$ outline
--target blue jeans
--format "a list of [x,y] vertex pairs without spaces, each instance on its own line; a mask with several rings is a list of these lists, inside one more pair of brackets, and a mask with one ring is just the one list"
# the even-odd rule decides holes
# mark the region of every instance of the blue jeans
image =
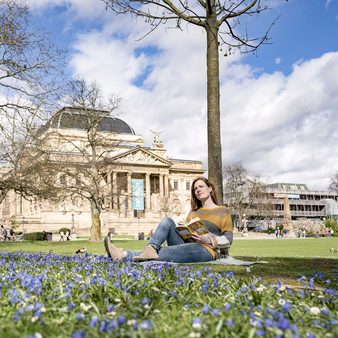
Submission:
[[[159,256],[159,260],[163,261],[180,263],[203,262],[214,260],[212,256],[206,248],[194,242],[185,243],[176,229],[176,224],[171,218],[165,217],[161,221],[148,243],[150,245],[154,247],[157,251]],[[128,251],[127,259],[131,259],[141,252]],[[161,246],[166,241],[168,246]]]

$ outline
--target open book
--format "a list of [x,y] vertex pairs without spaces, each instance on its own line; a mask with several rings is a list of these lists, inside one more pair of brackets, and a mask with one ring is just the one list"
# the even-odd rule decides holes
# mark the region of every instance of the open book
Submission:
[[193,235],[197,233],[197,234],[202,235],[209,233],[208,228],[202,223],[198,217],[197,217],[193,219],[192,219],[187,223],[177,225],[176,228],[183,239],[188,239]]

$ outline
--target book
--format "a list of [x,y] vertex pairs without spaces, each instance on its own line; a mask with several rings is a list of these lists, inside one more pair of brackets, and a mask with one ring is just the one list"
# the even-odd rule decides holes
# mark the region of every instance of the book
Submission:
[[204,225],[198,217],[192,219],[187,223],[182,224],[178,224],[176,227],[180,235],[184,240],[189,239],[195,234],[201,235],[208,234],[209,232],[208,228]]

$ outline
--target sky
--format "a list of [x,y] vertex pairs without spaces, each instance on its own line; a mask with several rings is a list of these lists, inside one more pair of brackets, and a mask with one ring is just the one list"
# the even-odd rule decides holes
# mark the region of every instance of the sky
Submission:
[[[270,0],[271,10],[248,20],[252,33],[262,33],[273,22],[268,41],[257,53],[244,55],[237,53],[225,57],[220,50],[222,153],[224,166],[240,162],[251,172],[261,175],[265,182],[306,183],[311,190],[326,190],[332,177],[338,170],[338,0]],[[114,93],[123,98],[117,116],[129,124],[136,132],[144,137],[146,147],[151,145],[153,136],[151,129],[159,132],[169,157],[202,161],[207,170],[206,61],[206,36],[202,29],[189,25],[182,25],[183,30],[175,29],[171,26],[160,26],[149,35],[149,25],[128,15],[117,16],[99,0],[26,0],[30,7],[33,24],[49,31],[54,42],[68,51],[68,62],[67,73],[69,78],[96,81],[107,95]]]

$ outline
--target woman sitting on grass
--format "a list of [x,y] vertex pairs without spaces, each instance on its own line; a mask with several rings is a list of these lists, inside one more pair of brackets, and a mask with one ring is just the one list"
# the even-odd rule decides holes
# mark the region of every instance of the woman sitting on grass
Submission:
[[[215,189],[213,184],[203,177],[198,177],[193,181],[191,189],[191,210],[186,218],[186,223],[192,219],[198,217],[203,224],[208,228],[209,233],[204,235],[195,234],[189,242],[183,240],[177,231],[175,222],[170,218],[166,217],[162,219],[150,240],[145,248],[142,252],[126,251],[113,245],[107,235],[104,240],[105,248],[109,256],[114,260],[128,260],[139,261],[156,260],[179,263],[202,262],[210,261],[218,258],[221,253],[226,253],[233,240],[233,229],[231,217],[226,208],[218,205]],[[168,246],[161,246],[166,241]]]

